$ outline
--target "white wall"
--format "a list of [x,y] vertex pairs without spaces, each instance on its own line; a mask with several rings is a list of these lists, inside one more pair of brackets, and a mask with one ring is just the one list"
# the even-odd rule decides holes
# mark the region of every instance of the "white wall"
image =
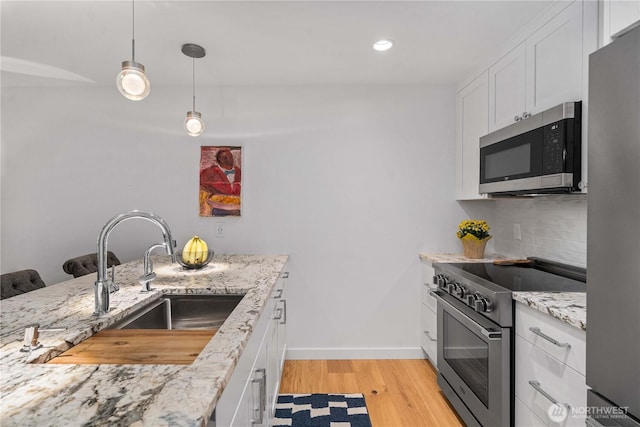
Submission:
[[[198,89],[198,110],[203,112],[208,128],[203,136],[196,139],[184,135],[181,121],[190,105],[190,88],[153,88],[150,97],[139,103],[124,100],[114,88],[4,88],[2,94],[2,272],[35,267],[48,285],[70,278],[60,268],[67,258],[95,250],[97,234],[106,221],[119,212],[135,208],[153,211],[166,219],[180,245],[197,233],[219,253],[286,253],[290,255],[289,343],[298,357],[340,357],[419,356],[419,251],[456,251],[455,227],[466,215],[453,199],[454,166],[454,87],[385,86],[295,87]],[[197,205],[199,146],[230,144],[243,146],[243,217],[230,219],[199,218]],[[125,261],[140,257],[146,247],[162,238],[151,223],[130,221],[113,231],[108,246]],[[214,238],[215,224],[224,223],[224,238]]]
[[[518,258],[532,256],[548,259],[572,265],[586,267],[587,207],[587,195],[554,195],[552,196],[500,199],[461,203],[470,217],[487,217],[490,222],[493,246],[491,252]],[[514,239],[514,224],[520,224],[521,232],[521,240]]]

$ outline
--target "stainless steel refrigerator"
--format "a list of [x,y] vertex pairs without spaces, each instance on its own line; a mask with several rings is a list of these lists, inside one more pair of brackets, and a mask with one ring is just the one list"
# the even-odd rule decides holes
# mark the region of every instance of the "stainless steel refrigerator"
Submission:
[[587,426],[640,426],[640,26],[635,26],[608,45],[590,55],[589,60],[588,169],[587,268],[587,357],[586,382],[591,389],[588,393]]

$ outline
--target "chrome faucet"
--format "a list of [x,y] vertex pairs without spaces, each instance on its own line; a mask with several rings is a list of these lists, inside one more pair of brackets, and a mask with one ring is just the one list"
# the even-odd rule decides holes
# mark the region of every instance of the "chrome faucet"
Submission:
[[[174,248],[175,244],[168,226],[162,218],[150,212],[138,210],[132,210],[118,215],[109,220],[102,229],[98,237],[97,248],[97,259],[98,263],[97,278],[94,286],[95,298],[95,310],[94,315],[100,316],[108,312],[110,308],[109,294],[113,285],[113,278],[110,282],[107,278],[107,242],[110,232],[120,223],[127,220],[137,218],[146,220],[152,222],[160,228],[163,234],[164,244],[167,254],[171,255],[172,262],[176,262],[176,258]],[[157,246],[155,245],[146,252]],[[113,291],[118,290],[114,287]]]
[[150,258],[150,255],[153,250],[157,248],[166,247],[166,243],[162,243],[160,244],[155,244],[149,247],[145,252],[143,264],[144,271],[142,276],[138,280],[142,287],[141,292],[147,292],[151,291],[150,283],[156,278],[156,274],[153,270],[153,262]]

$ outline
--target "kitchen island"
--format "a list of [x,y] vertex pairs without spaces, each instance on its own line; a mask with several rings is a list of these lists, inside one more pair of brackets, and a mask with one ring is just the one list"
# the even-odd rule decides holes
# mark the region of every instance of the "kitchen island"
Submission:
[[[143,294],[137,280],[143,270],[141,259],[116,267],[116,280],[121,289],[111,296],[111,310],[104,316],[94,317],[94,274],[85,276],[2,301],[0,348],[1,426],[41,425],[62,426],[88,425],[93,426],[201,426],[206,425],[244,349],[288,258],[284,255],[216,255],[208,266],[200,270],[185,270],[178,264],[171,264],[168,256],[154,256],[154,271],[158,274],[151,291]],[[164,294],[232,294],[245,296],[192,364],[187,366],[142,364],[136,365],[50,365],[47,361],[158,298]],[[61,332],[41,331],[39,340],[43,347],[30,353],[21,352],[25,327],[38,322],[42,328],[61,328]]]

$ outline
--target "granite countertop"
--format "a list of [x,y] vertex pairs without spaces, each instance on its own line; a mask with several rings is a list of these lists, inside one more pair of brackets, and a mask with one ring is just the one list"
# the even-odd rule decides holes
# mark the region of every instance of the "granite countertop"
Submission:
[[[201,270],[186,270],[177,264],[170,264],[168,256],[154,256],[154,265],[157,276],[150,293],[141,293],[137,279],[142,273],[142,259],[115,267],[120,290],[111,296],[111,311],[103,317],[93,317],[95,274],[87,275],[2,301],[0,344],[1,389],[0,422],[2,426],[42,425],[141,426],[205,426],[231,375],[288,257],[284,255],[215,255],[211,263]],[[240,294],[245,296],[233,312],[191,365],[52,365],[43,363],[161,296],[161,294]],[[42,328],[64,328],[63,332],[40,332],[40,338],[43,348],[27,353],[20,352],[25,327],[38,322]]]
[[497,259],[505,259],[506,257],[501,255],[495,254],[487,254],[485,258],[480,259],[476,259],[466,258],[463,254],[455,253],[419,253],[420,259],[426,261],[434,263],[456,263],[471,262],[480,263],[491,262]]
[[586,292],[513,292],[513,299],[518,302],[525,304],[535,309],[551,316],[579,329],[586,331]]
[[[560,320],[579,329],[586,330],[586,292],[513,292],[513,299]],[[487,262],[491,262],[496,259],[504,259],[508,257],[500,255],[490,254],[485,259],[470,259],[465,257],[461,254],[445,253],[435,254],[419,253],[419,259],[434,263]]]

